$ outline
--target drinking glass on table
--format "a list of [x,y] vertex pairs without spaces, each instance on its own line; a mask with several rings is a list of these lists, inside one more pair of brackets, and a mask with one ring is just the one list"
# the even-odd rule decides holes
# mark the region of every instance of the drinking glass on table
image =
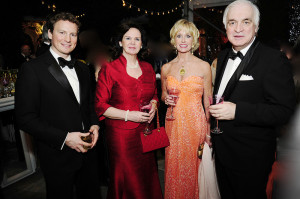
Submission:
[[[223,103],[224,99],[224,97],[223,96],[215,95],[211,97],[209,97],[209,99],[210,105],[214,105],[218,104]],[[218,126],[218,119],[215,119],[215,127],[211,129],[211,133],[216,134],[220,134],[224,132],[222,131],[221,130]]]
[[169,120],[175,120],[175,117],[173,115],[173,108],[176,104],[179,98],[180,90],[175,87],[173,87],[167,90],[168,94],[171,98],[171,100],[173,100],[175,105],[169,105],[171,106],[171,110],[169,115],[166,116],[166,119]]
[[[140,105],[140,111],[142,112],[149,113],[152,107],[152,104],[149,102],[142,102]],[[151,129],[150,131],[148,120],[146,123],[146,126],[143,132],[145,135],[151,134]]]

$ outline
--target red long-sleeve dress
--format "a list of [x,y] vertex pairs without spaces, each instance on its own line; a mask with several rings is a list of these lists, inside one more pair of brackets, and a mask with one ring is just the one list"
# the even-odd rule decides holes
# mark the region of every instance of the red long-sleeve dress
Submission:
[[[158,199],[162,198],[162,193],[159,181],[157,166],[155,159],[155,154],[152,152],[146,153],[142,153],[142,147],[140,138],[140,134],[145,127],[145,124],[128,121],[105,118],[107,142],[109,155],[110,179],[107,198],[120,199]],[[96,111],[101,120],[104,119],[103,113],[110,107],[118,108],[122,110],[139,111],[139,104],[143,101],[149,101],[153,99],[158,101],[156,87],[156,78],[152,66],[146,62],[138,61],[142,71],[142,75],[137,79],[132,77],[127,74],[126,67],[127,62],[125,57],[122,55],[112,62],[105,65],[101,70],[98,80],[96,91],[96,97],[95,101]]]

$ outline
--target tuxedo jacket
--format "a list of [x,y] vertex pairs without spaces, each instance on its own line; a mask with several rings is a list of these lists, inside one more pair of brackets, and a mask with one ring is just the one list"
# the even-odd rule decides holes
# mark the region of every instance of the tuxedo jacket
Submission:
[[[276,146],[276,130],[279,126],[287,123],[292,115],[295,105],[295,97],[291,66],[284,54],[279,51],[270,48],[255,40],[226,86],[224,93],[224,100],[231,102],[236,104],[235,120],[219,120],[219,126],[223,133],[219,135],[214,135],[213,140],[215,153],[220,163],[229,168],[236,169],[243,169],[248,170],[255,166],[264,164],[269,165],[274,161]],[[232,49],[226,49],[219,54],[218,59],[214,93],[215,95],[218,91],[228,59],[228,52]],[[247,74],[248,78],[244,78]]]
[[77,100],[70,84],[67,78],[55,59],[49,51],[37,58],[23,64],[18,74],[18,78],[16,84],[15,107],[17,121],[19,128],[32,135],[37,141],[41,166],[51,169],[62,168],[70,169],[72,167],[80,166],[84,157],[91,153],[90,152],[83,154],[76,151],[70,148],[66,145],[61,149],[68,132],[88,132],[91,125],[98,124],[98,120],[94,108],[93,98],[91,94],[90,81],[90,75],[87,66],[82,63],[77,61],[74,67],[78,76],[80,95],[80,104]]
[[41,46],[38,47],[35,54],[37,57],[48,51],[50,47],[51,46],[43,42],[41,45]]

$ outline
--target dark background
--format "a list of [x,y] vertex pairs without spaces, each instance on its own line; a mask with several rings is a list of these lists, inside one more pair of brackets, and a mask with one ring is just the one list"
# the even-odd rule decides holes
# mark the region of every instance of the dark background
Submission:
[[[93,29],[98,32],[104,44],[109,45],[110,39],[114,33],[116,25],[124,18],[135,18],[146,25],[145,27],[151,39],[156,41],[169,42],[169,31],[175,22],[179,19],[183,17],[183,13],[181,9],[173,13],[164,15],[154,15],[146,14],[142,11],[138,12],[136,7],[147,9],[164,10],[177,6],[182,1],[178,0],[133,0],[125,2],[131,2],[135,7],[130,8],[122,6],[122,0],[65,0],[61,1],[55,0],[45,0],[45,5],[42,5],[41,0],[28,0],[20,2],[16,1],[1,2],[0,15],[0,53],[5,57],[19,51],[20,45],[29,39],[23,32],[22,27],[22,22],[28,18],[45,20],[48,15],[53,14],[52,10],[47,8],[47,4],[56,4],[56,12],[63,11],[67,11],[77,15],[84,13],[85,16],[79,18],[82,24],[81,30]],[[290,0],[258,0],[257,5],[259,6],[261,14],[261,20],[259,32],[259,37],[263,42],[278,48],[278,41],[289,41],[289,31],[290,27],[289,20]],[[199,29],[206,28],[206,36],[210,37],[212,43],[219,42],[221,33],[208,23],[202,20],[197,15],[209,21],[209,22],[225,32],[222,22],[222,17],[223,13],[212,12],[207,9],[199,9],[195,10],[194,21]],[[225,7],[219,7],[220,10]]]

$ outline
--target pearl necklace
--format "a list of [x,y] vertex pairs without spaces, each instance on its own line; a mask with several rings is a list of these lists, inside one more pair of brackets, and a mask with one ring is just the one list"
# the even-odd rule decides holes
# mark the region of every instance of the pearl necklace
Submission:
[[131,65],[127,64],[127,67],[131,69],[134,69],[139,67],[138,61],[136,61],[135,65]]

